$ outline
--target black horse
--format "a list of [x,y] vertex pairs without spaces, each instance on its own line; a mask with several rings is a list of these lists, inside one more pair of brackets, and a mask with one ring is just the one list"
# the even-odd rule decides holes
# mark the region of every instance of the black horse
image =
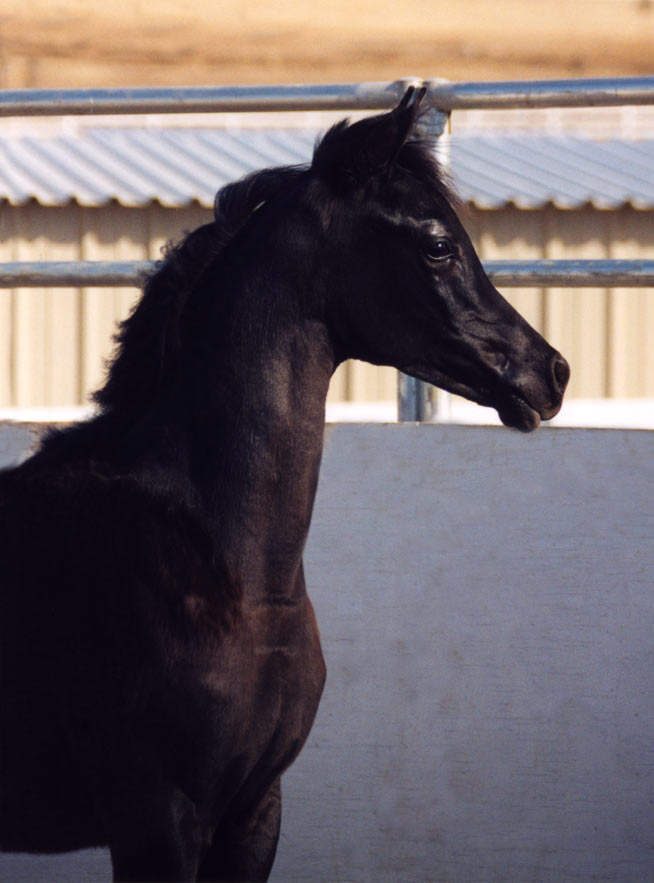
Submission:
[[51,434],[31,460],[0,475],[0,561],[2,636],[1,844],[4,850],[48,853],[108,844],[116,880],[266,880],[273,861],[280,823],[280,776],[298,754],[311,728],[326,675],[315,620],[305,589],[302,560],[319,472],[327,388],[334,368],[349,357],[387,365],[496,409],[506,425],[529,431],[558,411],[569,374],[567,363],[508,304],[490,283],[455,213],[451,196],[427,146],[408,141],[423,93],[410,89],[393,111],[355,123],[337,125],[318,143],[310,166],[264,170],[218,192],[214,221],[189,234],[147,281],[141,301],[118,335],[118,349],[92,420]]

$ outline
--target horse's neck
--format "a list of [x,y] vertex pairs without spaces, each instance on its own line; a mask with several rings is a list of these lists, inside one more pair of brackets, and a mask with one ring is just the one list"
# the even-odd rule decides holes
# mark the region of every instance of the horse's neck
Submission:
[[249,390],[235,390],[235,394],[249,397],[247,405],[238,416],[229,451],[223,452],[219,471],[229,470],[217,489],[224,498],[216,500],[216,521],[225,552],[237,565],[246,585],[274,593],[286,591],[298,571],[311,516],[321,456],[326,392],[325,379],[307,366],[283,364],[283,359],[273,357],[273,362],[263,367],[259,382],[254,381],[255,395]]
[[267,334],[264,343],[242,334],[231,335],[221,354],[222,376],[216,377],[215,394],[207,391],[207,399],[189,410],[186,427],[188,476],[212,524],[218,549],[243,583],[246,596],[281,596],[301,589],[300,564],[311,516],[321,458],[326,394],[334,362],[322,325],[306,323]]
[[[185,339],[170,357],[177,360],[162,371],[162,385],[151,389],[139,385],[139,359],[147,358],[142,377],[153,374],[151,364],[168,349],[156,339],[143,349],[147,323],[140,316],[139,334],[127,334],[105,390],[99,395],[105,410],[95,424],[79,431],[76,440],[79,458],[99,456],[120,473],[132,473],[158,494],[173,494],[201,513],[214,536],[215,549],[249,593],[282,594],[301,584],[301,557],[310,522],[322,449],[325,401],[335,358],[324,323],[306,315],[305,297],[319,295],[314,263],[297,256],[293,262],[276,252],[233,263],[224,278],[204,282],[189,300],[179,328]],[[70,456],[72,442],[64,442],[64,456]]]

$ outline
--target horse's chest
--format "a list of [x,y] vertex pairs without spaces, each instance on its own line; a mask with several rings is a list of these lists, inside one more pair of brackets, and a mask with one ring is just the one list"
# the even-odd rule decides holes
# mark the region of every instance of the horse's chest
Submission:
[[221,796],[219,803],[233,807],[253,791],[263,793],[297,756],[311,729],[324,683],[325,670],[313,613],[307,601],[306,607],[271,617],[262,611],[245,619],[222,646],[209,669],[205,671],[199,695],[203,709],[202,718],[212,731],[200,733],[202,744],[210,749],[201,761],[202,750],[190,752],[199,764],[209,763],[209,779]]
[[300,607],[271,611],[264,606],[248,616],[223,649],[208,676],[207,685],[212,686],[217,706],[225,711],[214,719],[230,720],[233,738],[231,744],[242,744],[245,733],[252,756],[256,761],[274,745],[281,753],[287,753],[291,744],[301,746],[308,735],[318,706],[325,679],[325,668],[313,612],[307,599]]
[[315,619],[310,604],[307,600],[298,610],[274,610],[274,616],[262,620],[252,631],[252,657],[258,676],[257,692],[260,698],[267,697],[263,704],[270,709],[271,725],[275,719],[277,728],[294,730],[299,737],[305,738],[311,726],[324,684],[325,670]]

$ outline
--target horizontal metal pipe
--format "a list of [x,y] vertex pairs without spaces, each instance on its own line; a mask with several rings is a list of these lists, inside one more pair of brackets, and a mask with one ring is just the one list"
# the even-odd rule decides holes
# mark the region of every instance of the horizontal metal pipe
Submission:
[[566,107],[586,107],[654,104],[654,76],[618,78],[491,82],[459,82],[427,81],[432,104],[442,110],[467,109],[504,109]]
[[[418,78],[407,78],[399,81],[337,84],[120,88],[56,90],[5,90],[0,93],[0,116],[27,116],[223,112],[383,109],[394,105],[398,97],[408,84],[421,84]],[[449,82],[441,80],[427,80],[431,105],[443,110],[470,109],[603,106],[654,104],[654,77],[627,77],[623,78],[490,82]]]
[[654,260],[565,260],[507,261],[494,260],[484,262],[485,269],[494,284],[500,287],[654,287]]
[[0,288],[27,287],[132,287],[141,285],[146,274],[157,266],[155,261],[78,261],[44,261],[42,262],[15,262],[0,264]]
[[[508,261],[483,261],[485,269],[495,286],[502,287],[654,287],[654,260],[572,260]],[[140,286],[145,278],[157,265],[156,261],[82,262],[20,262],[0,264],[0,288],[29,287],[126,287]]]
[[36,116],[69,115],[230,112],[383,109],[393,106],[408,84],[421,84],[419,79],[410,79],[392,82],[316,85],[160,87],[53,90],[7,90],[0,93],[0,116]]

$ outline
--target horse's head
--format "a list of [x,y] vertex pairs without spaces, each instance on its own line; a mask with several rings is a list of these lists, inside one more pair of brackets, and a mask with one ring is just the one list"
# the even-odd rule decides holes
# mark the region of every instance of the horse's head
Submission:
[[568,363],[504,299],[489,280],[454,209],[454,201],[427,145],[408,141],[424,91],[409,90],[394,111],[349,125],[342,123],[330,130],[316,148],[311,172],[329,189],[331,210],[326,214],[327,252],[335,245],[333,259],[325,253],[323,266],[330,265],[328,321],[339,360],[352,357],[395,367],[406,373],[481,404],[495,407],[505,424],[528,432],[558,413],[569,377]]

